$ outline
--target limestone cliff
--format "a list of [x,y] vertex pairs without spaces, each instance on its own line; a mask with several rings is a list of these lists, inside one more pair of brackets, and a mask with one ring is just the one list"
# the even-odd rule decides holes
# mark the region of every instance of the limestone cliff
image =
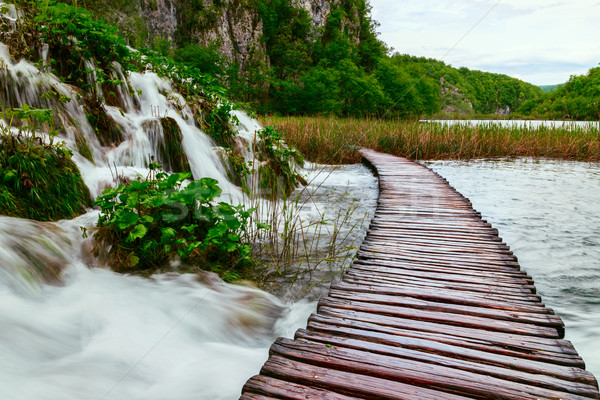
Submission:
[[[263,35],[263,25],[256,1],[248,0],[138,0],[137,15],[133,17],[120,9],[111,15],[103,15],[119,25],[125,31],[138,30],[137,35],[140,36],[139,21],[143,22],[143,34],[146,43],[150,43],[157,38],[162,38],[175,42],[194,42],[206,46],[217,44],[221,54],[232,62],[239,64],[241,68],[252,60],[269,64],[265,46],[261,39]],[[314,34],[318,34],[325,25],[333,7],[337,6],[339,0],[292,0],[294,6],[305,9],[312,21]]]

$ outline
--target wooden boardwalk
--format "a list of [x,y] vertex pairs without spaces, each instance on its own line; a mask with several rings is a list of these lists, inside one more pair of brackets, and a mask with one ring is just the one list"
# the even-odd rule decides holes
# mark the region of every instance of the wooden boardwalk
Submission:
[[600,399],[597,383],[569,341],[564,340],[564,325],[560,318],[542,303],[536,291],[531,277],[521,270],[516,258],[498,236],[498,232],[473,209],[470,202],[438,175],[425,167],[407,160],[363,149],[363,156],[376,169],[380,179],[380,196],[376,214],[356,260],[340,282],[332,285],[328,296],[320,300],[317,314],[310,316],[307,328],[298,330],[294,340],[280,338],[272,345],[269,358],[258,375],[250,379],[244,387],[241,399],[328,399],[339,400],[362,399]]

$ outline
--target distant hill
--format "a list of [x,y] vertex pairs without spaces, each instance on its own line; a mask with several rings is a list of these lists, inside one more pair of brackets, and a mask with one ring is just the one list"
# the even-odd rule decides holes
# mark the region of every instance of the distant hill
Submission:
[[553,85],[539,85],[540,89],[544,92],[549,93],[554,91],[558,89],[562,84],[557,84]]

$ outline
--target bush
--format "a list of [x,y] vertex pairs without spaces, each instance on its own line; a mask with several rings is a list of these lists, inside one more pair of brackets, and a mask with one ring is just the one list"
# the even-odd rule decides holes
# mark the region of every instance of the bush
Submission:
[[[5,110],[0,116],[7,120],[8,126],[0,125],[0,214],[43,221],[72,218],[83,213],[91,203],[89,191],[83,181],[77,168],[71,159],[71,151],[62,144],[53,142],[56,131],[50,132],[51,142],[46,144],[36,131],[44,127],[49,130],[52,123],[52,112],[48,109],[34,109],[25,104],[22,108]],[[18,126],[16,134],[11,128],[14,124]]]
[[118,272],[154,272],[178,257],[181,261],[194,263],[217,272],[226,280],[237,278],[244,268],[253,264],[250,245],[243,242],[243,237],[247,230],[249,216],[255,210],[214,201],[222,193],[216,180],[209,178],[202,178],[183,187],[183,181],[191,177],[191,173],[178,173],[170,175],[156,171],[158,164],[152,164],[150,175],[144,179],[140,178],[128,184],[122,184],[115,188],[107,188],[93,204],[101,208],[95,236],[98,241],[97,254],[102,246],[108,249],[108,260],[111,267]]

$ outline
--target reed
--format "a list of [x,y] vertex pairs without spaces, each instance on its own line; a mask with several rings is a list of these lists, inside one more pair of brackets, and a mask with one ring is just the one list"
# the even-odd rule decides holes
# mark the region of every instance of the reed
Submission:
[[596,128],[584,128],[573,125],[565,127],[504,127],[497,123],[491,122],[483,125],[473,126],[462,124],[450,125],[397,119],[343,118],[323,116],[311,117],[291,117],[262,117],[261,122],[266,125],[271,125],[280,130],[289,144],[297,148],[309,161],[332,164],[347,163],[355,163],[360,161],[359,148],[365,147],[415,160],[500,158],[501,157],[540,157],[588,161],[600,161],[600,131]]
[[247,200],[256,211],[252,217],[257,225],[268,225],[270,229],[256,229],[248,232],[248,237],[253,244],[253,255],[259,262],[255,269],[252,279],[263,288],[286,298],[317,298],[326,286],[320,284],[329,282],[351,264],[360,243],[357,239],[368,225],[369,216],[367,212],[363,215],[358,211],[359,205],[355,200],[350,201],[347,191],[338,198],[332,198],[328,195],[329,203],[324,209],[318,198],[325,194],[321,186],[333,171],[332,166],[322,165],[311,165],[312,177],[305,186],[299,187],[287,197],[263,190],[261,196],[250,196]]

